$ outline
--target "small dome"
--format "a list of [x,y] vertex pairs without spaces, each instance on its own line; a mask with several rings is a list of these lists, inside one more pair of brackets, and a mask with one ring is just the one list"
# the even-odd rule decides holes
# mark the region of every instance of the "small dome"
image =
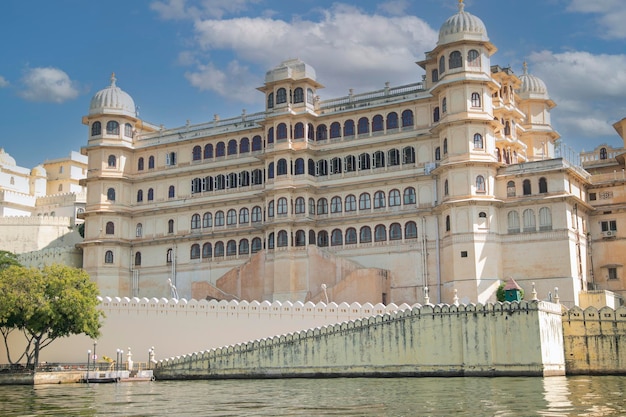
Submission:
[[12,157],[7,153],[5,151],[3,148],[0,148],[0,165],[11,166],[16,166],[16,162],[14,158]]
[[89,115],[98,114],[121,114],[136,117],[136,109],[134,101],[131,96],[116,86],[116,81],[115,74],[112,74],[110,86],[97,92],[91,100],[90,104]]
[[48,176],[47,175],[47,172],[43,166],[42,165],[38,165],[32,169],[31,172],[31,176],[44,177]]
[[522,82],[522,85],[519,91],[520,94],[526,93],[537,94],[547,94],[547,88],[545,83],[539,78],[535,76],[528,73],[528,67],[525,61],[524,63],[523,68],[523,74],[519,77]]
[[488,41],[487,31],[485,26],[481,19],[469,13],[464,11],[464,5],[463,0],[459,0],[459,12],[447,19],[441,27],[439,33],[438,45],[441,45],[462,40],[467,40]]
[[306,79],[316,80],[316,73],[313,67],[296,58],[289,60],[283,62],[273,69],[266,72],[265,83],[275,82],[280,80],[291,79],[295,80]]

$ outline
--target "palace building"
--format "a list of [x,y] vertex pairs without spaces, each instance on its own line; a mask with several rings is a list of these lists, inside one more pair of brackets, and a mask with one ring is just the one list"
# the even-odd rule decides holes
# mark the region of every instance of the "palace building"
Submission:
[[[568,306],[578,304],[580,291],[587,291],[594,265],[590,265],[590,219],[596,210],[588,192],[593,175],[558,153],[559,134],[551,127],[550,110],[555,106],[544,83],[524,67],[521,75],[491,62],[497,48],[490,42],[484,23],[460,4],[458,12],[441,25],[437,46],[416,64],[416,82],[343,97],[324,99],[313,67],[297,59],[287,60],[266,73],[264,85],[257,89],[265,96],[265,111],[169,129],[139,119],[133,98],[118,87],[113,76],[110,85],[95,94],[83,122],[88,128],[88,141],[82,152],[88,159],[83,266],[100,287],[103,296],[203,298],[253,300],[396,303],[493,302],[498,285],[511,278],[529,293],[534,285],[539,295],[551,294]],[[603,260],[605,270],[617,273],[612,260]]]

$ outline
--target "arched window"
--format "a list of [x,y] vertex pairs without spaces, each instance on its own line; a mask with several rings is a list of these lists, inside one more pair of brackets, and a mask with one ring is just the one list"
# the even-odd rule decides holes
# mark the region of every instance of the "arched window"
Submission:
[[542,207],[539,211],[539,229],[542,231],[552,230],[552,223],[551,212],[550,208],[546,207]]
[[105,253],[105,258],[104,262],[107,264],[113,264],[114,262],[114,258],[113,253],[111,250],[107,250]]
[[110,201],[115,201],[116,197],[116,193],[114,188],[108,188],[107,193],[107,200]]
[[295,162],[295,175],[303,175],[305,172],[305,168],[304,159],[302,158],[297,158]]
[[261,170],[260,169],[256,169],[252,171],[252,185],[261,185],[263,182],[263,174]]
[[273,232],[269,234],[267,240],[267,249],[274,249],[275,245],[275,239],[274,234]]
[[108,134],[115,135],[119,135],[119,123],[116,121],[108,121],[106,125],[106,133]]
[[435,160],[439,161],[440,159],[441,161],[441,149],[440,147],[436,147],[435,150]]
[[253,137],[252,144],[252,152],[261,151],[262,149],[262,140],[261,136],[257,135]]
[[376,132],[383,131],[384,127],[383,119],[382,115],[375,115],[372,120],[372,132]]
[[277,204],[277,214],[280,215],[284,215],[288,214],[288,206],[286,197],[282,197],[278,199]]
[[191,220],[191,229],[199,229],[201,225],[201,219],[199,214],[193,214]]
[[377,191],[374,195],[374,209],[384,208],[385,206],[385,193],[382,191]]
[[219,241],[215,243],[214,252],[214,257],[223,257],[224,255],[224,243],[221,241]]
[[238,146],[237,142],[235,139],[231,139],[228,143],[227,150],[227,154],[230,155],[235,155],[237,154]]
[[607,149],[603,147],[603,148],[600,149],[600,159],[603,160],[607,159],[608,157]]
[[396,129],[398,128],[398,116],[396,112],[391,112],[387,115],[386,126],[387,130]]
[[225,220],[224,212],[220,210],[215,213],[215,220],[214,218],[215,226],[217,227],[224,226]]
[[328,165],[326,160],[322,159],[322,160],[317,161],[317,170],[316,174],[319,176],[324,176],[328,175]]
[[302,88],[299,87],[294,90],[293,98],[293,102],[296,103],[300,103],[304,102],[304,92]]
[[415,222],[411,221],[410,221],[405,224],[405,232],[404,230],[405,235],[405,239],[413,239],[417,238],[417,227]]
[[141,266],[141,252],[136,252],[135,254],[134,265],[137,266]]
[[212,226],[212,214],[209,212],[205,212],[203,215],[203,228],[213,227]]
[[504,133],[506,136],[510,136],[511,134],[511,129],[509,121],[507,121],[506,120],[504,129]]
[[343,136],[345,137],[349,137],[354,136],[355,132],[355,125],[353,120],[346,120],[344,123],[343,132]]
[[330,162],[330,174],[340,174],[342,171],[342,158],[340,157],[333,157]]
[[282,140],[287,139],[288,133],[287,129],[287,125],[284,123],[280,123],[277,127],[277,132],[276,136],[277,140]]
[[359,236],[359,242],[362,243],[368,243],[372,241],[371,228],[368,226],[364,226],[360,229]]
[[468,55],[467,62],[469,67],[480,67],[481,65],[481,61],[479,52],[477,50],[471,49],[473,50],[468,51]]
[[341,230],[339,229],[334,229],[331,233],[331,246],[342,246],[343,244],[343,234]]
[[454,51],[450,54],[449,61],[449,68],[451,69],[458,68],[462,67],[463,63],[462,60],[462,56],[460,52],[458,51]]
[[321,198],[317,200],[317,214],[320,215],[324,214],[328,214],[328,203],[326,198]]
[[404,189],[403,197],[404,203],[405,205],[414,204],[416,203],[416,193],[414,188],[412,187],[408,187]]
[[305,212],[306,207],[305,206],[305,199],[302,197],[298,197],[295,201],[295,214],[304,214]]
[[275,201],[271,200],[268,202],[267,209],[267,216],[270,217],[274,217],[274,202]]
[[523,211],[523,226],[524,232],[532,231],[536,231],[536,224],[534,212],[532,209],[527,209]]
[[386,241],[387,239],[386,228],[384,225],[380,224],[375,227],[374,236],[374,238],[375,242]]
[[267,99],[267,107],[269,108],[273,108],[274,106],[274,95],[273,93],[269,93]]
[[547,193],[548,191],[548,187],[547,180],[545,177],[541,177],[539,180],[539,193]]
[[211,144],[206,144],[204,148],[203,157],[205,159],[212,159],[213,157],[213,145]]
[[260,238],[257,237],[252,239],[251,248],[251,253],[255,253],[259,252],[262,248],[262,243]]
[[154,169],[155,167],[155,160],[154,156],[150,156],[148,160],[148,169]]
[[356,244],[357,242],[357,233],[355,228],[351,227],[346,230],[345,235],[345,244]]
[[359,198],[359,210],[370,210],[371,208],[371,199],[369,194],[367,193],[362,193]]
[[116,156],[114,155],[109,155],[108,158],[108,167],[111,168],[115,168],[116,166]]
[[287,161],[284,159],[280,159],[277,164],[277,175],[279,176],[283,175],[287,175]]
[[328,235],[327,231],[323,230],[318,233],[317,242],[317,246],[322,247],[327,247],[328,245]]
[[352,172],[356,171],[357,168],[356,159],[353,155],[347,155],[344,160],[345,172]]
[[444,115],[447,111],[447,99],[445,96],[442,100],[442,113],[444,113]]
[[294,139],[303,139],[304,137],[304,124],[301,122],[297,122],[294,128]]
[[507,184],[507,197],[515,197],[516,195],[516,186],[514,181],[508,181]]
[[437,69],[433,69],[431,72],[431,78],[433,83],[438,82],[439,78],[439,74]]
[[341,126],[339,122],[333,122],[330,127],[330,138],[332,139],[341,137]]
[[402,126],[403,128],[408,127],[413,127],[414,123],[414,118],[413,111],[407,109],[402,112]]
[[342,211],[342,201],[341,197],[337,196],[334,196],[331,200],[331,213],[341,213]]
[[239,224],[241,225],[245,225],[249,223],[249,212],[248,208],[241,208],[239,212]]
[[328,138],[327,133],[327,126],[324,124],[320,124],[322,125],[318,125],[316,131],[316,140],[319,141],[325,140]]
[[193,194],[202,192],[206,184],[203,185],[203,180],[200,178],[195,178],[191,180],[191,193]]
[[400,190],[394,189],[389,192],[388,200],[389,198],[389,207],[398,206],[402,205],[401,204]]
[[444,74],[445,70],[445,57],[443,56],[441,56],[439,60],[439,73],[440,75]]
[[449,232],[451,230],[451,226],[450,217],[451,216],[447,215],[445,221],[445,228],[446,232]]
[[308,123],[307,126],[307,134],[306,134],[308,142],[309,141],[313,141],[314,139],[315,130],[313,125],[312,123]]
[[192,244],[190,251],[190,259],[199,259],[201,254],[200,247],[200,245],[198,244]]
[[486,192],[486,188],[485,181],[484,177],[482,175],[478,175],[476,178],[476,190],[478,193],[482,193]]
[[447,196],[449,195],[449,183],[447,179],[444,182],[444,195]]
[[248,138],[246,137],[245,137],[241,139],[239,145],[239,153],[241,154],[250,152],[250,142]]
[[175,196],[175,188],[172,184],[168,189],[168,198],[174,198]]
[[138,171],[143,171],[144,169],[144,158],[142,157],[141,156],[138,160]]
[[475,108],[480,108],[481,106],[481,97],[479,93],[475,92],[474,91],[471,95],[471,106]]
[[433,111],[433,121],[435,122],[439,122],[440,118],[440,111],[439,107],[435,107]]
[[304,230],[297,230],[295,236],[295,246],[297,247],[301,247],[306,246],[306,234]]
[[274,177],[274,163],[272,162],[270,162],[268,166],[267,175],[268,173],[268,179],[273,179]]
[[371,166],[371,158],[369,154],[367,153],[363,153],[359,155],[359,170],[369,170]]
[[389,240],[401,240],[402,238],[402,228],[400,224],[398,223],[392,223],[389,228]]
[[204,243],[202,247],[202,258],[211,258],[212,256],[212,247],[211,243],[206,242],[208,243]]
[[143,190],[138,190],[137,193],[137,202],[142,202],[143,200]]
[[202,148],[199,146],[195,146],[192,151],[192,160],[194,161],[198,161],[202,159]]
[[235,226],[237,223],[237,210],[234,209],[230,209],[226,214],[226,225],[229,226]]
[[94,136],[101,135],[101,122],[97,121],[92,124],[91,133],[91,135]]
[[388,162],[388,166],[395,166],[400,165],[400,154],[398,150],[396,149],[390,149],[387,154]]
[[224,157],[225,155],[226,150],[226,146],[224,142],[218,142],[216,146],[216,157]]
[[484,144],[482,135],[478,133],[477,133],[475,134],[474,135],[474,148],[477,149],[482,149],[484,148]]
[[359,135],[369,133],[369,120],[365,117],[363,117],[358,120],[357,132]]
[[251,216],[251,220],[253,223],[257,223],[262,221],[262,212],[261,207],[257,206],[254,206],[252,210]]
[[115,227],[113,222],[107,222],[105,227],[105,231],[107,235],[113,235],[114,233]]
[[153,201],[154,199],[154,191],[151,187],[148,191],[147,200],[149,201]]
[[531,184],[530,180],[527,179],[523,181],[523,195],[531,195],[532,191],[531,188]]
[[443,153],[445,156],[448,152],[448,143],[447,138],[444,138],[443,145]]
[[242,239],[239,243],[239,254],[241,255],[245,255],[249,254],[250,249],[249,247],[249,243],[248,239]]
[[226,252],[227,256],[235,256],[237,253],[237,244],[235,240],[229,240],[227,243],[226,248]]
[[279,88],[276,93],[276,104],[280,104],[288,102],[287,101],[287,96],[286,89],[284,88]]
[[174,221],[173,219],[169,219],[168,222],[168,233],[170,234],[174,233]]
[[250,185],[250,173],[247,171],[241,171],[239,174],[239,185],[242,187],[246,187]]
[[136,237],[142,237],[143,232],[143,228],[142,223],[138,223],[136,226]]
[[287,247],[288,245],[288,235],[286,231],[284,230],[282,230],[278,232],[277,239],[277,246],[280,247]]
[[345,199],[345,211],[347,212],[356,211],[356,197],[353,195],[347,195]]
[[169,248],[166,252],[166,263],[172,263],[173,257],[173,249]]

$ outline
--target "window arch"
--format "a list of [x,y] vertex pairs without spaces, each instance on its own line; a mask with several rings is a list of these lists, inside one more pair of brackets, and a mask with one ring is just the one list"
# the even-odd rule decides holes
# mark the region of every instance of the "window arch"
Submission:
[[224,255],[224,243],[221,241],[219,241],[215,243],[214,252],[214,257],[223,257]]
[[507,225],[508,233],[519,233],[520,229],[520,222],[519,215],[517,211],[509,211],[507,215]]
[[212,216],[211,212],[205,212],[203,215],[203,228],[213,227],[212,226]]
[[413,127],[414,123],[414,118],[413,111],[409,109],[402,111],[402,127]]
[[287,139],[288,134],[287,125],[284,123],[279,123],[277,127],[276,135],[276,139],[278,140],[282,140]]
[[119,133],[119,123],[116,121],[108,121],[106,125],[106,133],[109,134],[114,135],[118,135]]
[[200,245],[198,244],[192,244],[190,251],[190,259],[199,259],[201,254]]
[[141,156],[138,160],[138,171],[143,171],[144,169],[144,158],[142,157]]
[[274,162],[270,162],[268,166],[267,172],[268,178],[269,179],[273,179],[274,177]]
[[550,208],[546,207],[542,207],[539,211],[539,229],[542,231],[551,230],[552,228],[552,221],[551,212]]
[[101,135],[102,131],[101,126],[101,122],[97,121],[93,123],[91,129],[91,135],[94,136]]
[[374,195],[374,209],[384,208],[386,203],[385,200],[385,193],[382,191],[377,191]]
[[475,108],[480,108],[481,106],[481,97],[479,93],[475,92],[474,91],[471,95],[471,106]]
[[137,266],[141,266],[142,257],[141,256],[141,252],[136,252],[135,254],[134,265]]
[[270,92],[268,95],[267,100],[267,107],[269,108],[273,108],[274,106],[274,94]]
[[295,246],[297,247],[301,247],[306,246],[306,234],[304,230],[297,230],[295,236]]
[[414,221],[410,221],[405,224],[404,232],[405,236],[405,239],[413,239],[417,238],[417,227],[415,222]]
[[115,201],[116,197],[116,193],[114,188],[108,188],[107,193],[107,200],[110,201]]
[[224,226],[225,220],[224,212],[220,210],[215,213],[215,226],[219,227],[220,226]]
[[363,134],[369,133],[369,120],[365,117],[363,117],[358,120],[357,131],[358,135]]
[[341,136],[341,124],[338,122],[333,122],[330,126],[330,137],[331,139],[340,138]]
[[286,89],[284,88],[279,88],[276,93],[276,104],[280,104],[288,102],[287,101],[287,96]]
[[447,178],[444,182],[444,196],[448,196],[449,194],[449,183]]
[[153,201],[154,199],[154,191],[151,187],[148,191],[147,196],[147,200],[149,201]]
[[388,165],[391,166],[395,166],[400,165],[400,153],[397,149],[393,148],[395,149],[390,149],[387,154],[388,160]]
[[322,124],[317,126],[316,133],[316,140],[319,141],[326,140],[328,137],[327,126],[324,124]]
[[172,263],[173,257],[173,249],[169,248],[166,252],[166,263]]
[[485,179],[482,175],[478,175],[476,178],[476,191],[480,193],[484,193],[486,192],[486,188]]
[[349,195],[345,197],[345,211],[347,212],[356,211],[356,197],[353,195]]
[[143,233],[143,228],[142,223],[137,223],[136,228],[136,237],[142,237]]
[[435,150],[435,159],[436,161],[441,160],[441,149],[440,147],[436,147]]
[[115,168],[117,160],[115,155],[109,155],[108,158],[107,164],[109,168]]
[[431,72],[431,78],[433,83],[438,82],[439,78],[439,74],[437,69],[433,69]]
[[228,241],[226,245],[226,255],[229,256],[233,256],[237,254],[237,245],[236,241],[231,239],[231,240]]
[[226,150],[226,146],[224,142],[221,141],[217,143],[216,148],[216,157],[224,157],[225,155]]
[[400,191],[396,189],[394,189],[389,192],[388,200],[389,204],[389,207],[398,206],[402,205],[401,204],[401,200]]
[[154,169],[155,167],[155,160],[154,156],[149,156],[148,163],[148,169]]
[[523,182],[523,195],[531,195],[532,191],[531,187],[531,183],[529,179],[525,179]]
[[507,197],[515,197],[516,195],[516,185],[514,181],[508,181],[507,184]]
[[389,240],[401,240],[402,238],[402,228],[400,224],[398,223],[392,223],[389,228]]
[[138,190],[137,193],[137,202],[142,202],[143,200],[143,190]]
[[267,209],[267,216],[270,217],[274,217],[274,202],[275,201],[271,200],[268,202]]
[[168,222],[168,233],[170,234],[174,233],[174,221],[173,219],[169,219]]
[[445,57],[442,55],[439,60],[439,73],[440,75],[444,74],[445,70]]
[[397,129],[398,127],[398,116],[396,112],[391,112],[387,115],[386,126],[387,130]]
[[525,232],[530,231],[536,231],[536,223],[534,211],[531,209],[527,209],[523,211],[523,224],[524,230]]
[[404,202],[403,200],[404,205],[416,204],[416,193],[414,188],[412,187],[408,187],[404,189],[403,198]]
[[450,232],[451,230],[451,226],[450,215],[446,215],[445,224],[445,228],[446,232]]
[[212,159],[213,157],[213,145],[211,144],[207,144],[204,146],[203,157],[205,159]]
[[370,194],[366,193],[362,193],[359,197],[359,210],[367,210],[371,209],[371,203]]
[[297,158],[295,162],[295,175],[304,175],[305,173],[305,166],[304,159],[302,158]]
[[202,247],[202,258],[208,258],[212,257],[212,247],[211,243],[206,242],[208,243],[204,243]]
[[112,251],[111,250],[107,250],[105,253],[105,258],[104,262],[107,264],[111,264],[114,263],[114,256]]
[[362,226],[360,230],[359,235],[359,239],[360,243],[370,243],[372,240],[371,228],[368,226]]
[[317,214],[320,215],[324,214],[328,214],[328,203],[326,198],[321,198],[317,200]]
[[241,255],[245,255],[249,254],[250,249],[249,247],[249,243],[248,239],[242,239],[239,243],[239,254]]
[[252,210],[251,217],[251,219],[252,223],[257,223],[262,221],[262,211],[260,206],[254,206]]
[[237,153],[238,148],[238,144],[236,140],[234,139],[230,139],[232,140],[229,140],[227,148],[227,154],[230,155],[236,155]]
[[252,239],[251,248],[251,253],[255,253],[259,252],[262,248],[262,243],[260,238],[258,237]]
[[444,113],[444,115],[447,111],[447,99],[445,96],[442,100],[441,109],[442,113]]
[[282,158],[278,160],[277,165],[277,175],[279,176],[283,175],[287,175],[288,171],[287,167],[287,163],[286,159]]
[[434,108],[433,113],[433,121],[435,122],[439,122],[440,118],[440,109],[438,106]]
[[305,206],[305,199],[302,197],[297,197],[295,201],[295,214],[304,214],[305,212],[306,207]]
[[468,57],[467,59],[469,68],[470,67],[480,67],[481,65],[480,53],[476,50],[472,49],[473,50],[468,51]]
[[545,177],[541,177],[539,180],[539,193],[547,193],[548,191],[548,187],[547,180]]
[[304,130],[304,124],[301,122],[299,122],[295,124],[294,131],[294,139],[303,139],[305,131]]
[[355,228],[351,227],[346,230],[345,235],[345,244],[356,244],[357,242],[357,233]]
[[383,131],[384,127],[384,121],[382,115],[375,115],[372,120],[372,132],[376,132]]
[[175,196],[175,188],[172,184],[168,189],[168,198],[174,198]]
[[449,67],[450,69],[459,68],[463,66],[462,57],[461,53],[458,51],[454,51],[450,54],[449,59]]
[[288,214],[288,207],[287,198],[283,197],[282,197],[278,199],[277,204],[277,214],[280,215],[284,215]]
[[339,229],[334,229],[331,233],[331,246],[342,246],[343,244],[343,234],[341,230]]
[[293,98],[293,102],[296,103],[300,103],[304,102],[304,92],[302,88],[300,87],[299,87],[294,90]]
[[444,138],[443,145],[443,153],[445,156],[448,152],[448,143],[447,138]]
[[473,143],[474,141],[474,149],[483,149],[484,147],[484,143],[482,135],[478,133],[477,132],[474,136]]
[[337,196],[333,196],[331,200],[331,213],[341,213],[342,211],[342,201],[341,197]]
[[253,152],[262,150],[262,140],[261,136],[257,135],[253,137],[252,144],[252,150]]
[[327,247],[328,245],[328,232],[324,230],[323,230],[319,232],[317,238],[317,246],[322,247]]
[[244,225],[248,224],[249,222],[249,212],[248,208],[244,208],[241,208],[239,212],[239,224]]
[[603,160],[607,159],[608,157],[607,149],[604,147],[603,146],[600,150],[600,159]]
[[384,225],[380,224],[375,227],[374,236],[374,241],[377,242],[386,241],[387,239],[386,227]]
[[359,155],[359,170],[369,170],[371,167],[371,159],[370,154],[366,153],[363,153]]
[[380,168],[385,167],[385,153],[382,151],[375,151],[373,155],[373,168]]
[[192,160],[194,161],[198,161],[202,159],[202,148],[199,146],[194,146],[193,150],[192,151]]
[[355,132],[355,124],[353,120],[347,120],[344,122],[343,133],[344,137],[349,137],[354,136]]
[[115,232],[115,227],[113,222],[107,222],[105,228],[105,233],[108,235],[113,235]]
[[239,146],[239,153],[241,154],[250,152],[250,141],[247,137],[243,137],[240,141]]
[[229,226],[233,226],[237,224],[237,213],[235,209],[229,209],[226,216],[226,224]]

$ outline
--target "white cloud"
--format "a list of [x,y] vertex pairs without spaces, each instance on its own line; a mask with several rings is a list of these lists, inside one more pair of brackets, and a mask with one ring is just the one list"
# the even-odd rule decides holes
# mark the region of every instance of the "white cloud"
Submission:
[[548,87],[549,93],[558,105],[553,114],[558,122],[558,128],[563,136],[582,136],[592,138],[604,135],[614,135],[613,123],[626,115],[626,104],[623,99],[626,94],[626,72],[618,70],[626,66],[626,55],[593,54],[579,51],[574,52],[554,53],[550,51],[542,51],[533,54],[529,57],[531,73],[542,79]]
[[[424,51],[433,49],[438,34],[426,22],[414,16],[392,17],[365,14],[359,8],[338,4],[322,14],[319,21],[296,19],[290,22],[266,18],[236,18],[224,20],[209,19],[195,23],[198,44],[206,52],[221,50],[229,51],[239,61],[264,71],[274,67],[286,59],[299,58],[317,69],[318,80],[328,88],[323,96],[345,94],[349,88],[354,88],[356,93],[365,89],[382,88],[385,81],[393,81],[394,85],[419,81],[421,72],[415,61],[423,58]],[[367,28],[367,30],[355,30],[355,28]],[[226,70],[220,70],[228,77]],[[212,69],[217,70],[213,63]]]
[[396,16],[400,16],[404,14],[408,8],[409,4],[408,0],[391,0],[384,3],[378,4],[378,9],[387,14]]
[[257,98],[253,93],[258,83],[256,76],[252,75],[247,67],[241,65],[236,61],[231,61],[226,70],[221,70],[210,63],[205,65],[199,65],[195,71],[189,71],[185,75],[191,85],[202,91],[213,91],[224,97],[232,100],[247,103],[255,102]]
[[194,20],[206,18],[215,18],[220,19],[229,14],[235,14],[247,10],[250,4],[258,3],[260,0],[204,0],[197,2],[189,2],[186,0],[165,0],[161,1],[155,1],[150,4],[150,8],[158,13],[162,19],[170,20],[168,19],[176,20],[189,19]]
[[626,3],[622,0],[572,0],[567,9],[572,12],[583,13],[590,13],[599,15],[597,19],[599,26],[596,30],[596,35],[602,37],[612,39],[626,39],[626,26],[624,23],[626,20]]
[[2,76],[0,76],[0,88],[3,88],[8,86],[9,84],[9,82]]
[[22,79],[25,88],[18,93],[23,98],[30,101],[45,102],[53,102],[60,103],[75,98],[79,95],[79,91],[75,84],[64,71],[56,68],[48,67],[44,68],[38,68],[28,69]]

